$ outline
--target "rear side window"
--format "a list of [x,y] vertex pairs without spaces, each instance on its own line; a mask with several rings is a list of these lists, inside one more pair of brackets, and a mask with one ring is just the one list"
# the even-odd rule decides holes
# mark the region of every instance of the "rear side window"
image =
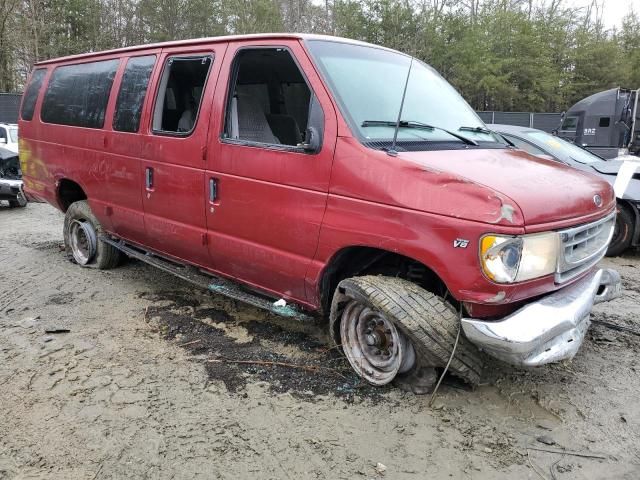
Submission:
[[22,119],[28,121],[32,120],[34,113],[37,98],[46,73],[46,69],[36,69],[33,73],[30,81],[23,98],[21,116]]
[[187,135],[194,129],[198,116],[202,96],[210,68],[213,60],[211,56],[190,56],[188,57],[173,57],[168,59],[161,79],[154,111],[153,122],[153,131],[159,133]]
[[119,59],[58,67],[53,73],[45,95],[41,112],[41,118],[44,122],[57,124],[90,128],[102,128],[111,89],[119,61]]
[[151,56],[135,57],[129,59],[123,76],[116,104],[113,122],[113,129],[118,131],[129,132],[138,132],[140,120],[150,76],[152,72],[156,57],[152,55]]

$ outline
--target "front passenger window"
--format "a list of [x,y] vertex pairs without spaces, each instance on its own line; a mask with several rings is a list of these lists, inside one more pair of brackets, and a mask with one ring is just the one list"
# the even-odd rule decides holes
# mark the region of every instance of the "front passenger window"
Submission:
[[[304,146],[313,132],[309,132],[310,123],[319,123],[319,107],[304,77],[289,51],[284,48],[258,48],[241,50],[235,60],[235,75],[231,83],[226,118],[224,137],[230,139],[265,144],[298,147]],[[315,125],[317,135],[321,129],[322,125]]]
[[173,57],[168,59],[161,79],[153,117],[153,131],[157,133],[171,133],[181,135],[187,135],[194,129],[201,103],[201,99],[212,62],[212,56],[191,56],[189,57]]

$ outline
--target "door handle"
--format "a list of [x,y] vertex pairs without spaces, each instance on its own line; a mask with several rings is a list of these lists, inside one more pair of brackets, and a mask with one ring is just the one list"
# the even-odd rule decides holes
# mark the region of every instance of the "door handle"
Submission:
[[148,189],[152,189],[153,187],[153,168],[149,167],[147,167],[145,171],[145,180],[146,188]]
[[218,179],[214,178],[210,178],[209,183],[209,199],[211,203],[213,203],[217,200],[218,194]]

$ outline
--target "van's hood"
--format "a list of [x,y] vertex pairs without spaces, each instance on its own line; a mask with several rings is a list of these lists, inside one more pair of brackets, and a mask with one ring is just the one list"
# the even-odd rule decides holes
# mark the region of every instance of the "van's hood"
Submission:
[[[611,185],[594,174],[580,171],[554,161],[534,157],[522,151],[509,149],[469,149],[463,151],[401,152],[398,157],[409,162],[416,164],[425,170],[460,178],[510,198],[514,205],[506,205],[502,198],[502,214],[509,216],[509,209],[520,209],[526,227],[591,215],[610,210],[615,202]],[[594,198],[598,194],[602,200],[601,206],[597,206]]]

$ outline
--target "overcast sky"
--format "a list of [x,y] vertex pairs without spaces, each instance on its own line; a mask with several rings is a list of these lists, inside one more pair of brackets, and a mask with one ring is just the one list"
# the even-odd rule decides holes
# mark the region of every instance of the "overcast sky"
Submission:
[[[615,26],[620,28],[624,15],[628,12],[630,7],[632,7],[636,13],[640,14],[640,0],[603,0],[604,5],[603,20],[607,27],[611,28]],[[578,6],[586,6],[590,4],[592,0],[568,0],[566,4],[572,4]]]

